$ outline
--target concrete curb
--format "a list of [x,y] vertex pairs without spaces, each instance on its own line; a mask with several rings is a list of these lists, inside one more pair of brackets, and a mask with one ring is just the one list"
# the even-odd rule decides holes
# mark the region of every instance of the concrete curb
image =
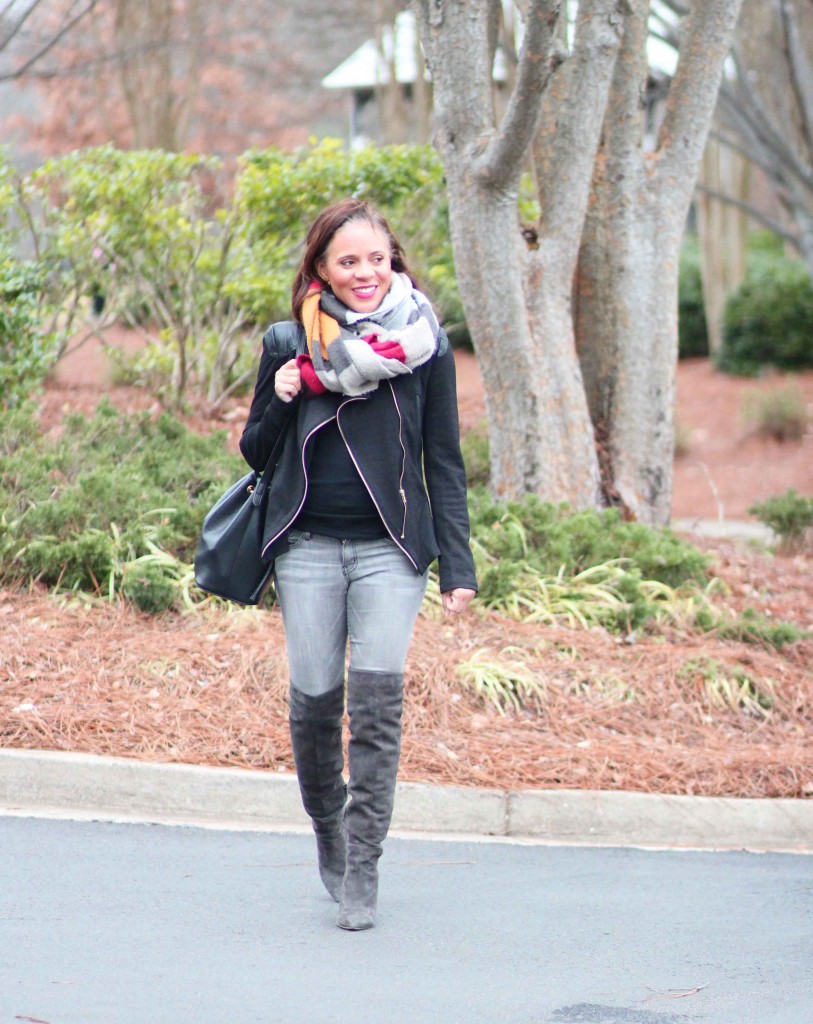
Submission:
[[749,520],[733,520],[721,518],[698,518],[673,519],[670,524],[671,530],[714,538],[729,539],[746,543],[755,543],[768,548],[778,543],[778,537],[771,528],[762,523]]
[[[567,844],[705,848],[813,852],[813,801],[713,798],[587,790],[546,790],[515,792],[401,782],[398,787],[393,831],[462,835]],[[309,826],[300,802],[294,775],[239,769],[158,763],[74,753],[0,749],[0,813],[89,817],[275,830],[300,830]]]

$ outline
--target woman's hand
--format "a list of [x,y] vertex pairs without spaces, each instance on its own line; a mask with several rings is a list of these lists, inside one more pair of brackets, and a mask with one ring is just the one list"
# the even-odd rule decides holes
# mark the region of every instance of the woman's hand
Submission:
[[442,594],[442,601],[443,609],[445,614],[460,614],[466,611],[470,602],[477,592],[466,588],[457,588]]
[[291,401],[301,392],[302,386],[301,374],[295,359],[291,359],[278,370],[274,379],[275,392],[280,399],[286,403]]

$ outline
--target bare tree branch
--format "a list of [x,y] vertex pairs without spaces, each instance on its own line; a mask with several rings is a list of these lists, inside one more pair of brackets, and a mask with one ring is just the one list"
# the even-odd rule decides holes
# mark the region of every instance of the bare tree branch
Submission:
[[[659,134],[658,151],[661,156],[661,172],[666,176],[678,176],[686,166],[696,166],[702,154],[721,82],[724,64],[740,9],[742,0],[694,0],[682,26],[680,53],[677,68],[666,102],[666,111]],[[704,130],[698,130],[698,125],[705,125]]]
[[[29,57],[20,65],[10,72],[0,75],[0,81],[14,80],[23,76],[40,60],[48,53],[85,17],[96,8],[98,0],[87,0],[86,4],[75,14],[71,15],[70,11],[60,28]],[[77,5],[72,5],[71,10]]]
[[712,128],[708,137],[715,139],[730,149],[762,169],[771,180],[775,189],[781,193],[785,189],[787,184],[781,174],[783,166],[780,160],[770,151],[765,148],[758,140],[753,138],[746,128],[741,130],[737,123],[732,123],[729,127],[739,136],[735,138],[728,132],[722,132]]
[[741,210],[781,238],[798,249],[799,245],[799,236],[780,222],[766,214],[758,207],[747,201],[698,182],[697,190],[712,198]]
[[530,0],[525,24],[525,35],[519,60],[516,82],[505,115],[497,133],[485,153],[478,169],[480,175],[498,187],[509,178],[529,146],[538,122],[541,98],[557,61],[552,51],[562,0]]
[[805,164],[799,157],[794,147],[776,126],[776,121],[752,86],[741,55],[736,48],[731,53],[737,72],[736,89],[724,87],[721,93],[721,97],[730,115],[748,125],[752,133],[769,152],[775,152],[783,164],[810,189],[813,190],[813,177],[810,166]]
[[4,9],[0,14],[0,29],[3,33],[0,37],[0,52],[6,48],[19,33],[40,4],[43,0],[35,0],[21,12],[20,16],[14,21],[10,21],[10,14],[13,7],[17,5],[16,0],[9,0]]
[[778,6],[786,41],[789,71],[798,106],[801,113],[808,153],[813,145],[813,70],[804,45],[795,13],[789,0],[778,0]]
[[542,119],[534,142],[534,160],[541,211],[539,233],[543,235],[570,236],[577,245],[588,197],[591,177],[590,167],[593,163],[604,118],[609,83],[618,53],[623,27],[623,0],[582,0],[579,8],[572,53],[563,66],[557,70],[544,99]]

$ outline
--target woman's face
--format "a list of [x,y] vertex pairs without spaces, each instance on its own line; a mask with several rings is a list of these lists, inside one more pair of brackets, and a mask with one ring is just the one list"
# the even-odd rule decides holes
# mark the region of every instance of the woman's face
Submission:
[[330,243],[325,258],[317,265],[320,275],[338,299],[355,312],[371,313],[378,308],[389,290],[392,278],[390,247],[387,235],[378,227],[364,218],[347,223],[335,233]]

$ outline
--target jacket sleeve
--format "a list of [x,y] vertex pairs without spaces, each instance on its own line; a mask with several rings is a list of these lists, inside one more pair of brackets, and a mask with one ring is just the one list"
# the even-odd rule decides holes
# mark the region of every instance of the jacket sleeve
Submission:
[[273,325],[263,338],[263,352],[260,362],[255,389],[247,421],[239,442],[241,453],[251,468],[258,472],[263,472],[277,439],[295,414],[301,399],[301,395],[287,403],[277,396],[274,387],[275,376],[278,370],[296,354],[296,337],[289,329],[291,325],[286,323]]
[[425,398],[423,429],[424,470],[436,537],[440,551],[439,562],[440,589],[442,593],[458,588],[478,589],[473,558],[469,544],[470,531],[467,501],[466,472],[460,448],[459,426],[454,356],[450,345],[430,363]]

